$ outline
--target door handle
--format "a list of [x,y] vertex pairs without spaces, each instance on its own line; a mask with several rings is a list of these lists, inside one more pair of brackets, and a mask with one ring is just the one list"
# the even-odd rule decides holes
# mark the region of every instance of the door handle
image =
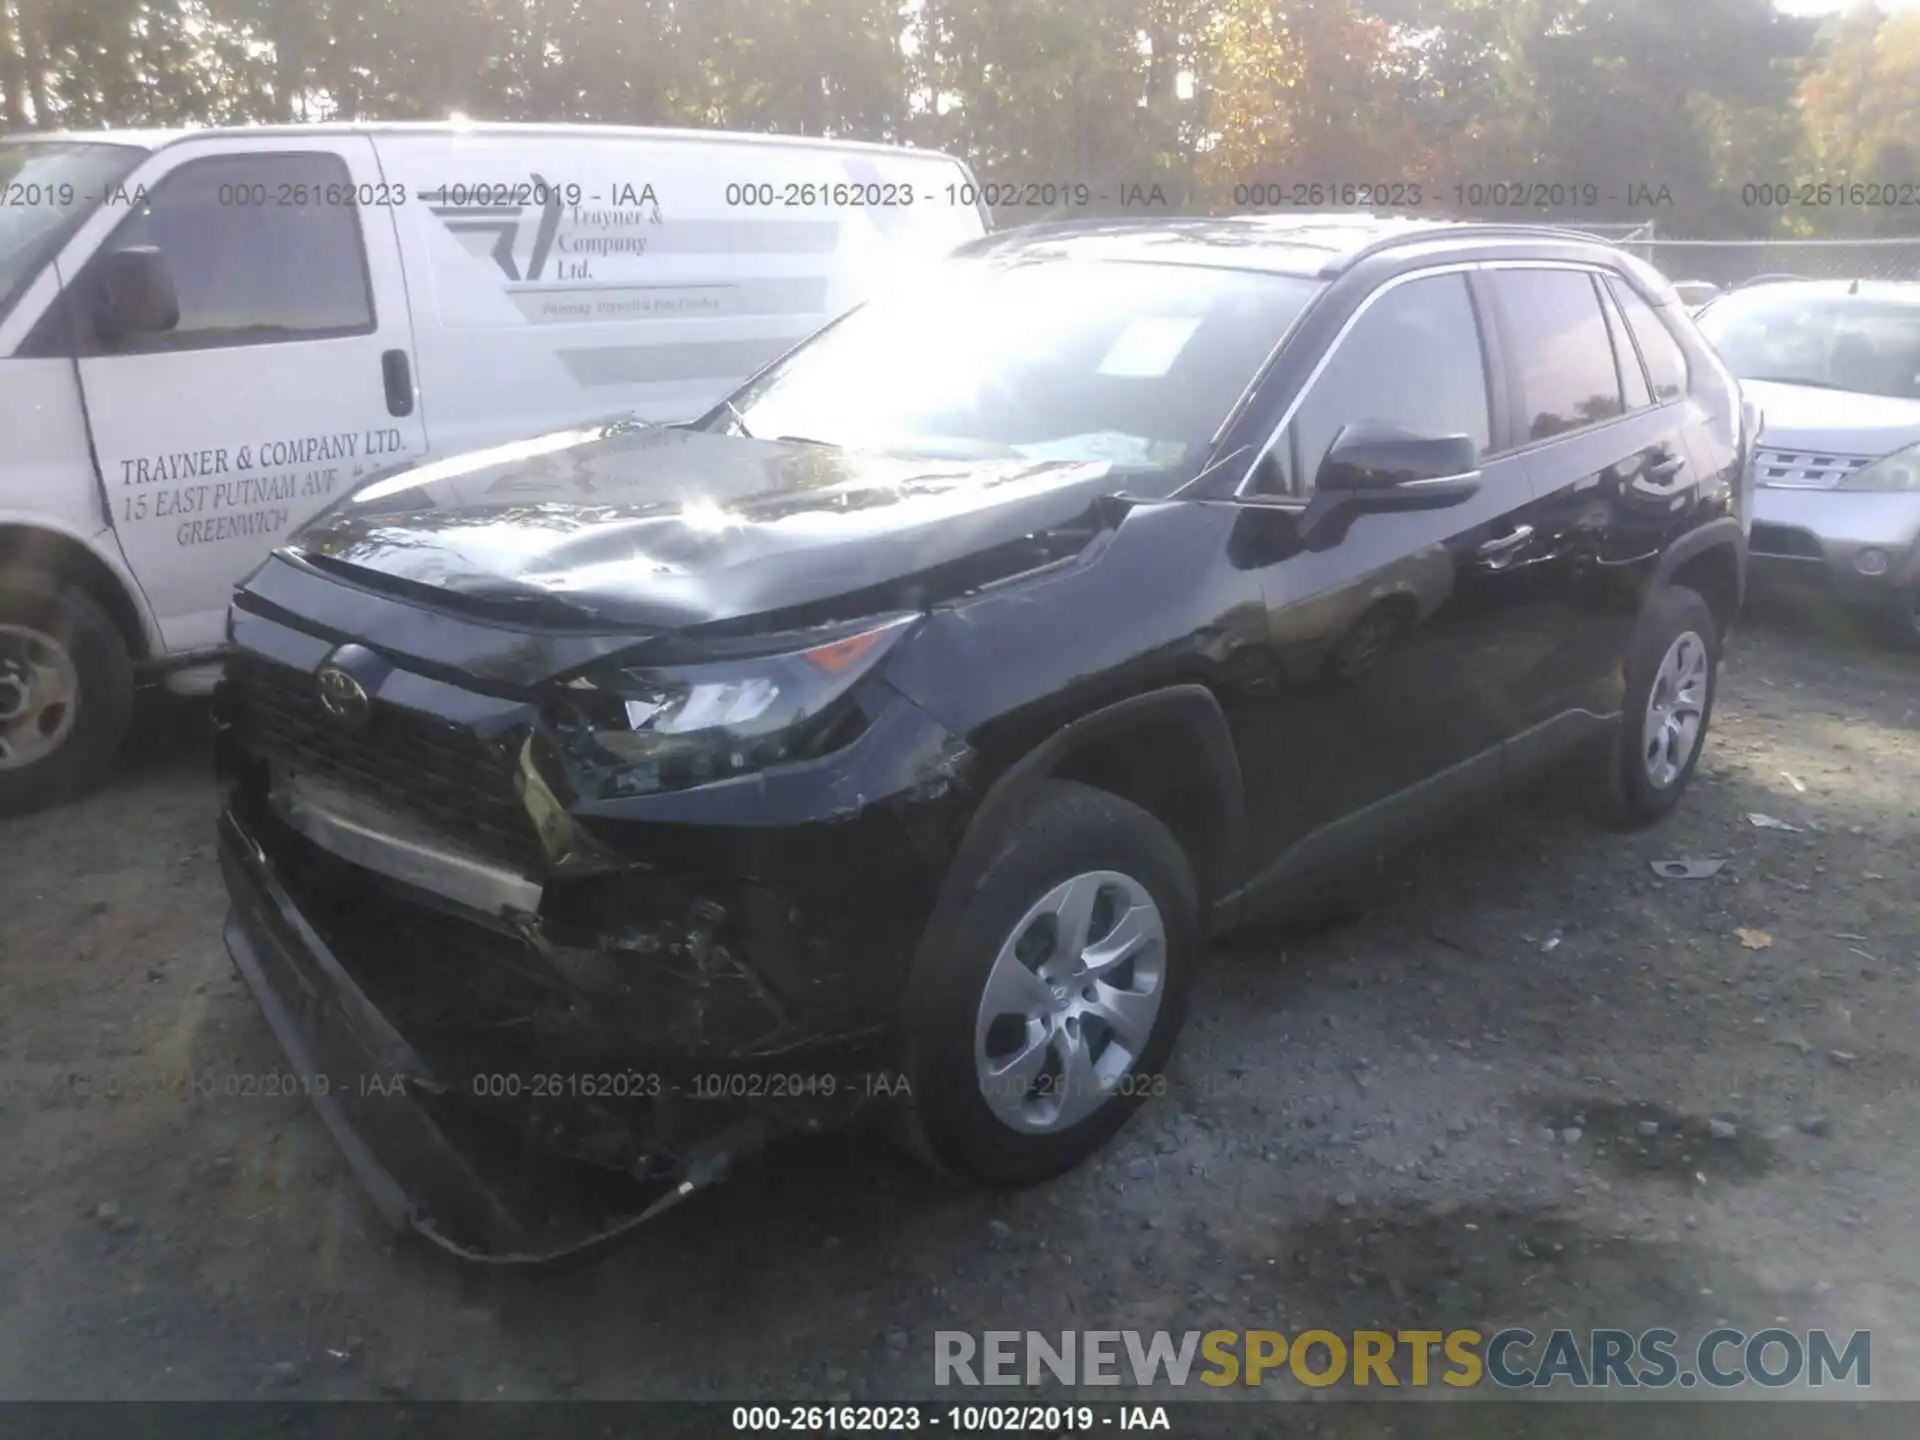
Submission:
[[1514,528],[1509,534],[1486,542],[1478,547],[1478,554],[1489,559],[1503,561],[1534,537],[1535,530],[1531,525],[1522,524]]
[[412,414],[414,398],[408,354],[403,349],[389,349],[382,354],[382,371],[388,410],[391,416],[402,417]]

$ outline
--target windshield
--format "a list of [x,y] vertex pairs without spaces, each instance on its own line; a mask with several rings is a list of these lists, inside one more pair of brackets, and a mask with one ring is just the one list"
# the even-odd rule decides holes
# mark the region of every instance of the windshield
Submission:
[[1805,290],[1769,287],[1727,295],[1696,316],[1698,325],[1738,378],[1747,380],[1774,381],[1903,398],[1920,398],[1920,304]]
[[1234,404],[1319,286],[1315,280],[1240,270],[1152,263],[1049,260],[1011,264],[955,258],[925,273],[920,284],[859,308],[752,382],[708,420],[709,428],[735,427],[757,438],[803,439],[843,447],[957,459],[1000,457],[1111,462],[1122,468],[1179,472],[1198,467]]
[[0,141],[0,319],[4,317],[60,246],[101,201],[103,194],[128,174],[147,152],[138,147],[84,142]]

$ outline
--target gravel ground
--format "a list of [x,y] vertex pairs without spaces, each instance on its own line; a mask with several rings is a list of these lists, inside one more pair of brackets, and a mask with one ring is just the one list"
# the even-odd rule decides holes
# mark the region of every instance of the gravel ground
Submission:
[[[1917,1249],[1920,933],[1911,887],[1920,853],[1920,663],[1831,634],[1823,621],[1749,626],[1731,650],[1705,770],[1665,828],[1625,838],[1597,833],[1542,789],[1455,824],[1366,880],[1355,917],[1312,931],[1250,933],[1215,955],[1166,1096],[1151,1105],[1096,1164],[1054,1185],[1010,1197],[951,1192],[870,1139],[835,1137],[772,1154],[598,1262],[552,1275],[497,1275],[390,1242],[305,1101],[158,1094],[168,1076],[277,1070],[280,1055],[224,954],[202,711],[159,702],[117,783],[70,810],[0,826],[0,1398],[883,1398],[931,1391],[934,1330],[1626,1326],[1872,1329],[1875,1395],[1920,1396],[1920,1253]],[[1725,859],[1711,879],[1661,879],[1650,862],[1675,856]],[[1752,812],[1801,828],[1757,829]]]

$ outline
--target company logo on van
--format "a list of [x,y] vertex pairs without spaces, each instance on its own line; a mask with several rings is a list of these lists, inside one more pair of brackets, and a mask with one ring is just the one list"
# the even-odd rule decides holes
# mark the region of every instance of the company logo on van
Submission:
[[[532,193],[545,198],[539,205],[517,204],[437,204],[429,207],[455,236],[493,236],[490,257],[510,282],[533,281],[541,279],[553,250],[564,206],[559,188],[548,184],[539,174],[533,174]],[[518,267],[516,251],[524,219],[529,209],[539,216],[532,248],[525,274]],[[474,187],[484,193],[492,187]],[[501,186],[510,191],[519,186]]]
[[[658,199],[650,183],[617,182],[607,185],[605,193],[583,194],[579,185],[554,186],[535,173],[525,182],[441,187],[439,203],[428,206],[456,237],[477,236],[493,240],[487,253],[510,283],[597,281],[593,261],[645,255],[649,248],[648,229],[662,224]],[[534,220],[532,244],[523,271],[520,264],[521,239],[530,216]]]

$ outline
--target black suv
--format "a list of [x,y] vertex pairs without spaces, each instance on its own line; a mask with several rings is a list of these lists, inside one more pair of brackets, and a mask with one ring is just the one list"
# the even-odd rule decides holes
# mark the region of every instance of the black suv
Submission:
[[1163,1077],[1209,935],[1498,784],[1577,758],[1618,822],[1652,822],[1679,800],[1703,747],[1723,637],[1743,598],[1745,476],[1756,418],[1658,274],[1592,236],[1534,228],[1332,217],[1038,227],[990,237],[821,331],[688,426],[609,423],[377,478],[330,511],[242,585],[231,612],[232,659],[217,707],[230,949],[300,1077],[388,1217],[465,1254],[537,1259],[601,1240],[694,1190],[762,1138],[876,1113],[947,1172],[999,1186],[1056,1176],[1102,1146]]

